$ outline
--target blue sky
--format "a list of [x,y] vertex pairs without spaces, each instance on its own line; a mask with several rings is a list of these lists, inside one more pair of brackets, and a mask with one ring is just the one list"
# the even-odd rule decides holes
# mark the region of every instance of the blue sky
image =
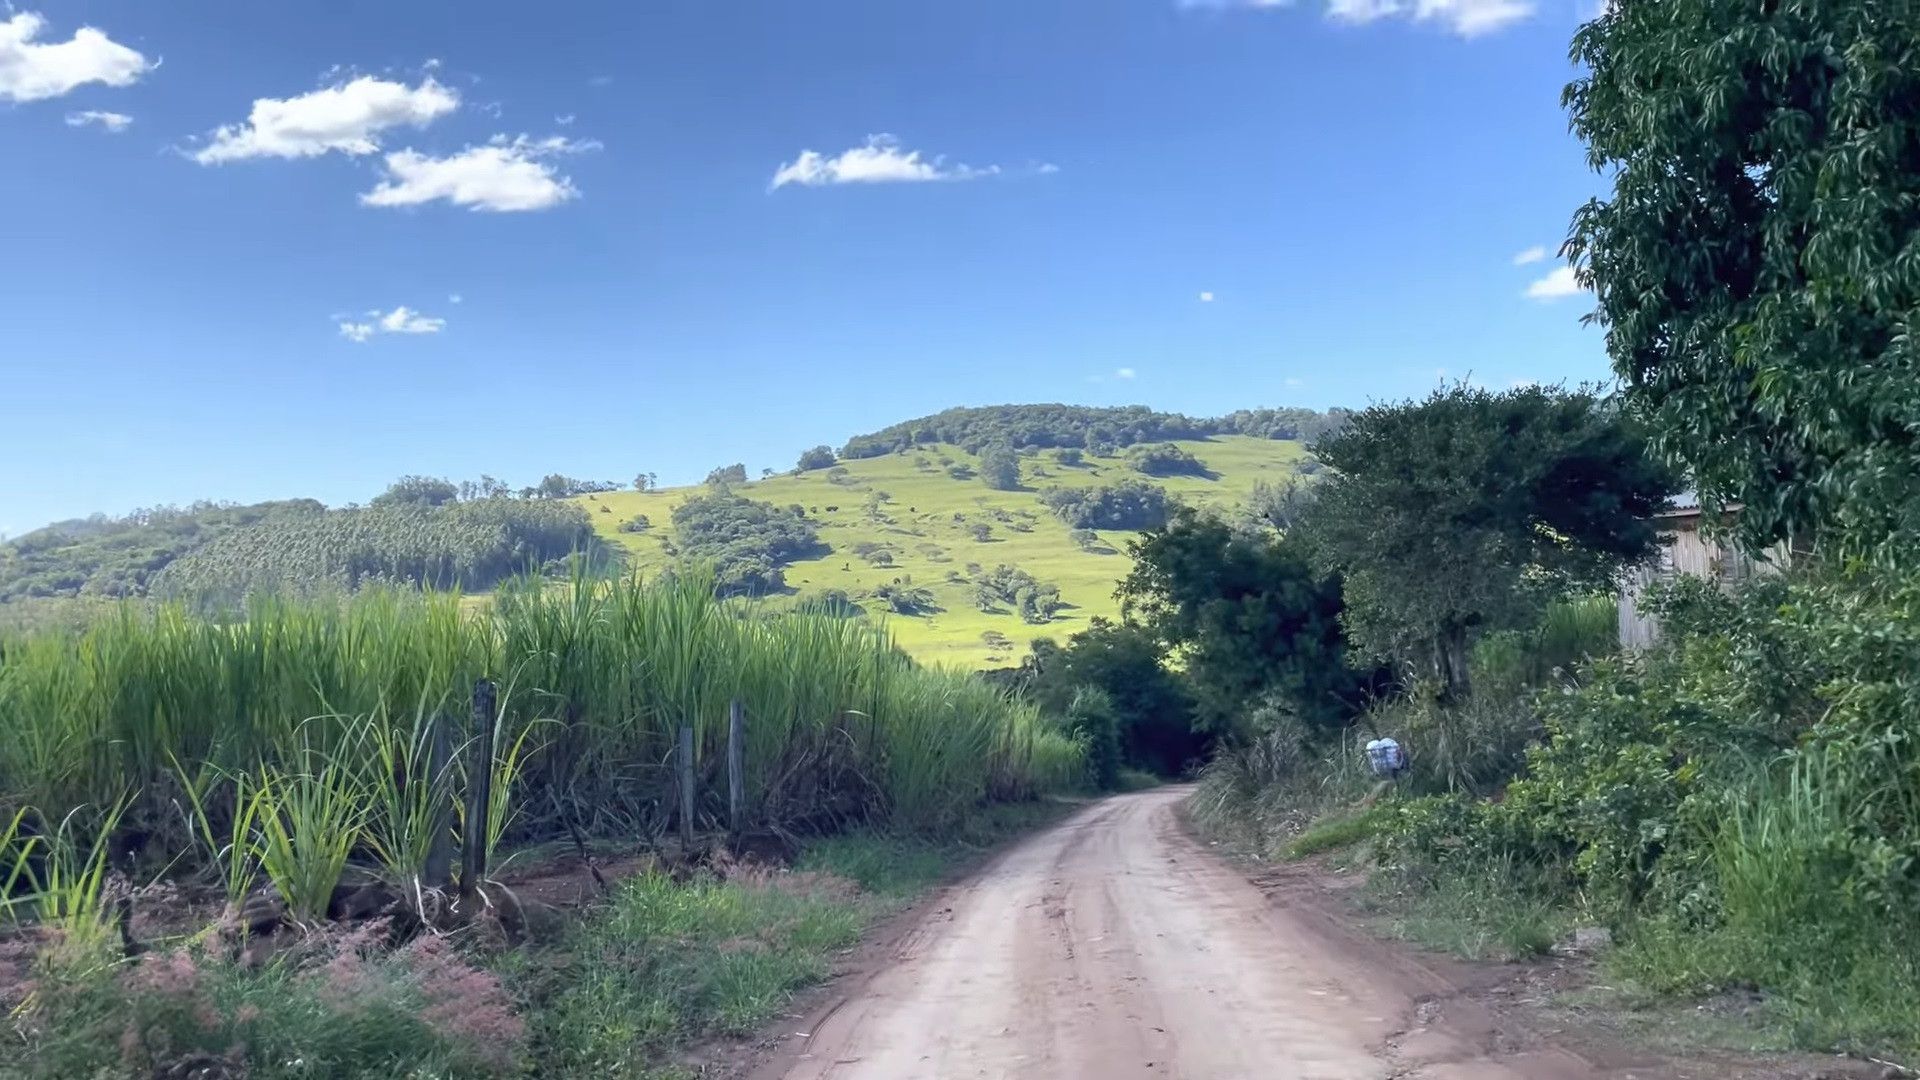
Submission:
[[953,405],[1024,401],[1136,403],[1201,415],[1260,405],[1350,405],[1423,393],[1444,372],[1492,384],[1603,378],[1603,345],[1555,252],[1574,206],[1599,190],[1558,105],[1578,4],[1539,0],[1221,0],[681,0],[528,7],[485,0],[268,4],[235,0],[30,0],[0,13],[0,462],[0,531],[18,532],[56,518],[199,498],[364,500],[401,472],[532,482],[544,473],[686,482],[727,461],[786,468],[800,450]]

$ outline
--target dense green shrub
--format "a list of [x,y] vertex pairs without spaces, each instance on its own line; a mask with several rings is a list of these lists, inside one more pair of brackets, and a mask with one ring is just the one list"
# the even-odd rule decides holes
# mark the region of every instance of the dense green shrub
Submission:
[[1213,475],[1199,458],[1171,443],[1161,443],[1156,445],[1142,445],[1133,447],[1127,454],[1129,464],[1137,471],[1147,475],[1160,477],[1181,475],[1207,477]]
[[780,568],[788,562],[816,554],[819,548],[817,529],[803,512],[797,513],[720,490],[682,502],[672,513],[676,537],[683,553],[691,558],[712,563],[719,595],[761,595],[781,591],[786,586]]
[[1131,530],[1153,529],[1165,525],[1174,504],[1162,487],[1142,481],[1123,480],[1114,485],[1085,488],[1051,488],[1041,494],[1041,501],[1071,528]]

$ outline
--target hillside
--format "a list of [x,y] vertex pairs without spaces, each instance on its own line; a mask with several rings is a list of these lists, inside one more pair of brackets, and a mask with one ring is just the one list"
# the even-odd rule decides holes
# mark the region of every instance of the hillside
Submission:
[[[733,493],[776,506],[801,506],[827,551],[785,567],[788,596],[762,602],[787,604],[838,589],[863,606],[869,618],[885,618],[902,645],[920,659],[978,667],[1013,663],[1034,637],[1062,638],[1084,628],[1092,617],[1118,615],[1114,586],[1130,567],[1124,551],[1135,531],[1099,530],[1085,549],[1075,541],[1068,526],[1042,503],[1040,494],[1049,488],[1091,488],[1131,479],[1157,484],[1188,504],[1228,507],[1246,501],[1258,483],[1285,484],[1307,454],[1299,442],[1237,435],[1174,442],[1205,464],[1210,475],[1141,476],[1121,450],[1108,454],[1085,453],[1080,466],[1062,465],[1051,451],[1031,452],[1020,457],[1020,490],[992,490],[977,476],[958,480],[948,471],[956,465],[979,471],[980,458],[951,444],[933,444],[840,462],[838,466],[732,485]],[[652,574],[673,566],[680,550],[672,523],[674,508],[709,491],[699,486],[644,492],[598,493],[575,500],[588,509],[598,535],[627,549],[631,566]],[[1064,605],[1047,623],[1027,623],[1014,611],[984,612],[976,604],[970,564],[988,571],[1004,563],[1025,571],[1043,584],[1057,585]],[[933,593],[933,608],[918,614],[887,613],[885,603],[861,596],[903,577]],[[878,545],[891,562],[880,566],[855,552],[862,545]],[[638,514],[650,523],[641,533],[620,530]],[[992,530],[984,543],[973,535],[977,524]],[[1005,643],[988,644],[990,633],[1004,635]]]

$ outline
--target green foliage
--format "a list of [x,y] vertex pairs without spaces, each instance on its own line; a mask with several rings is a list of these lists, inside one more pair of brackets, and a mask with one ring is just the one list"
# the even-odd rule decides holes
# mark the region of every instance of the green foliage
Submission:
[[1029,623],[1042,623],[1050,621],[1061,606],[1060,594],[1057,586],[1037,581],[1032,575],[1016,567],[1003,564],[974,574],[975,603],[984,611],[995,612],[1013,610]]
[[619,526],[619,531],[626,533],[638,533],[645,532],[651,528],[652,522],[646,514],[636,514],[622,522]]
[[720,595],[762,595],[783,590],[786,586],[779,568],[787,562],[813,554],[819,543],[815,525],[802,512],[798,514],[721,490],[684,501],[672,511],[675,534],[684,555],[713,563],[716,589]]
[[1315,453],[1338,473],[1320,484],[1304,525],[1319,565],[1343,576],[1351,638],[1373,655],[1441,679],[1453,695],[1469,686],[1468,654],[1475,639],[1488,632],[1527,624],[1552,597],[1573,589],[1609,588],[1618,569],[1653,552],[1656,536],[1649,518],[1674,493],[1674,480],[1646,457],[1644,439],[1611,406],[1586,392],[1532,386],[1496,393],[1463,385],[1440,388],[1424,401],[1376,406],[1357,415],[1342,433],[1319,442]]
[[[519,493],[525,498],[558,499],[619,490],[619,485],[610,481],[582,480],[558,473],[546,475],[536,486],[524,489]],[[483,493],[483,498],[503,498],[507,494],[503,486],[495,484],[492,489]],[[482,487],[487,486],[483,477]]]
[[254,592],[288,591],[302,593],[349,591],[374,583],[477,590],[581,550],[600,558],[588,515],[576,505],[506,499],[486,499],[432,507],[393,505],[294,517],[230,531],[174,561],[152,585],[162,595],[208,600],[231,605]]
[[1058,447],[1107,454],[1115,449],[1143,443],[1203,439],[1214,435],[1242,434],[1266,439],[1311,441],[1340,426],[1346,415],[1345,410],[1271,409],[1242,410],[1216,419],[1199,419],[1153,411],[1141,406],[1101,408],[1055,404],[1036,404],[951,409],[929,416],[896,424],[875,433],[854,438],[842,450],[843,458],[869,458],[935,443],[954,444],[976,455],[992,445],[1004,445],[1014,449]]
[[1011,447],[1001,444],[984,449],[980,455],[978,474],[987,487],[997,490],[1010,491],[1020,489],[1020,465],[1018,455]]
[[1127,456],[1128,464],[1137,471],[1147,475],[1160,477],[1177,475],[1210,476],[1210,472],[1199,458],[1171,443],[1161,443],[1156,445],[1140,445],[1132,447]]
[[1041,502],[1072,528],[1123,530],[1145,530],[1165,526],[1174,506],[1163,487],[1142,481],[1123,480],[1113,485],[1088,488],[1051,488],[1041,494]]
[[869,597],[882,603],[893,613],[905,615],[918,615],[937,609],[937,603],[931,590],[914,585],[910,575],[904,575],[884,584],[878,585],[867,592]]
[[660,874],[647,874],[622,882],[609,905],[538,966],[521,958],[511,971],[517,983],[527,986],[536,1004],[533,1043],[545,1070],[554,1075],[636,1075],[651,1066],[673,1045],[702,1034],[747,1035],[781,1008],[798,988],[830,974],[832,953],[854,942],[869,914],[826,881],[720,882],[705,878],[683,886]]
[[[255,601],[244,620],[216,624],[175,608],[124,612],[85,631],[0,639],[0,812],[31,805],[44,823],[130,795],[125,819],[144,830],[145,859],[178,872],[234,869],[222,856],[237,817],[252,820],[262,868],[312,915],[337,874],[341,851],[405,871],[411,803],[384,790],[407,779],[380,746],[413,742],[426,717],[466,715],[468,687],[483,674],[500,683],[497,799],[484,822],[464,823],[471,835],[541,839],[568,835],[569,820],[586,830],[631,836],[663,827],[672,781],[662,763],[682,722],[696,727],[701,770],[719,767],[729,701],[739,699],[749,714],[748,807],[765,824],[826,816],[913,828],[947,828],[984,799],[1024,797],[1051,784],[1077,785],[1084,769],[1079,746],[1042,723],[1035,708],[968,674],[912,665],[869,620],[735,611],[713,600],[708,582],[690,578],[662,585],[580,580],[563,589],[536,582],[504,591],[490,610],[463,612],[457,599],[371,589],[341,602]],[[718,813],[718,795],[707,793],[701,815]],[[805,756],[816,765],[796,773],[788,763]]]
[[838,459],[832,448],[825,445],[819,445],[803,452],[798,459],[797,467],[801,472],[830,468],[837,464]]
[[1343,606],[1339,580],[1314,570],[1297,542],[1266,532],[1236,531],[1219,517],[1184,511],[1165,527],[1148,533],[1129,546],[1135,565],[1117,589],[1125,611],[1175,653],[1192,680],[1199,724],[1222,733],[1246,733],[1249,702],[1263,695],[1275,695],[1312,728],[1333,729],[1355,716],[1386,680],[1363,664],[1350,667],[1346,637],[1340,622]]
[[299,499],[242,506],[202,502],[185,508],[159,507],[112,519],[102,515],[58,523],[20,536],[0,545],[0,603],[30,598],[85,596],[121,597],[146,595],[151,584],[173,561],[229,532],[259,524],[310,519],[325,514],[325,506],[313,500]]
[[1048,715],[1067,716],[1075,695],[1088,688],[1104,691],[1120,721],[1123,762],[1165,776],[1177,776],[1191,763],[1202,757],[1212,744],[1209,734],[1194,731],[1192,701],[1184,680],[1164,667],[1161,644],[1144,629],[1095,618],[1088,629],[1069,638],[1065,648],[1045,638],[1034,642],[1031,653],[1011,679],[1015,685],[1027,689]]
[[1080,447],[1061,447],[1054,452],[1055,459],[1060,465],[1068,467],[1079,467],[1084,464],[1084,455]]
[[1123,761],[1121,729],[1122,723],[1111,696],[1104,689],[1089,685],[1075,690],[1066,710],[1067,729],[1085,746],[1090,780],[1096,790],[1113,790],[1118,787]]
[[738,485],[745,485],[748,481],[748,475],[744,464],[736,463],[731,465],[717,467],[710,471],[704,482],[709,487],[723,489]]
[[1633,935],[1626,963],[1657,988],[1694,992],[1739,983],[1768,990],[1804,1040],[1816,1045],[1920,1047],[1909,1001],[1920,984],[1914,913],[1920,902],[1913,852],[1920,849],[1920,761],[1911,744],[1911,718],[1920,713],[1920,581],[1911,574],[1816,571],[1753,584],[1736,598],[1695,582],[1664,598],[1665,642],[1652,652],[1594,662],[1572,683],[1537,699],[1545,737],[1499,804],[1448,798],[1403,803],[1390,830],[1389,860],[1414,871],[1507,858],[1561,879],[1541,892],[1578,895]]
[[1573,60],[1587,73],[1564,93],[1574,129],[1613,191],[1578,211],[1567,248],[1593,284],[1613,363],[1630,401],[1649,418],[1662,452],[1692,473],[1709,512],[1740,503],[1739,528],[1757,548],[1774,539],[1811,538],[1900,561],[1911,557],[1920,528],[1920,334],[1920,168],[1912,149],[1920,135],[1920,7],[1911,1],[1759,5],[1727,0],[1680,0],[1610,6],[1573,38]]
[[446,479],[416,475],[407,475],[396,480],[383,492],[370,501],[371,506],[438,506],[457,500],[460,491],[455,484]]

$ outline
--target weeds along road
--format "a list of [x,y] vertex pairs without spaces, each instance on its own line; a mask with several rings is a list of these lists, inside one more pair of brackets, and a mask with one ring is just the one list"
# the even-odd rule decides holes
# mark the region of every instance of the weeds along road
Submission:
[[1554,1080],[1601,1076],[1573,1055],[1517,1037],[1451,1003],[1433,975],[1383,947],[1274,905],[1241,874],[1188,837],[1176,813],[1189,788],[1170,787],[1104,800],[1012,848],[971,879],[949,888],[865,975],[855,974],[751,1076],[758,1080],[892,1080],[970,1078],[1135,1078],[1352,1080],[1484,1078]]

